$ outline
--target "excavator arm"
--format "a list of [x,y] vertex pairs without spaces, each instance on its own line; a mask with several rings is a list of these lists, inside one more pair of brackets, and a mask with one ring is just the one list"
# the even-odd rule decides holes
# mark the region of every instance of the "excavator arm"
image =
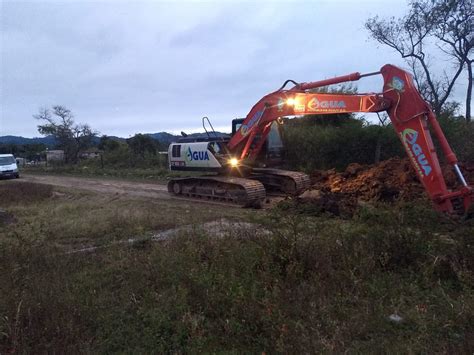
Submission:
[[[268,95],[261,99],[252,109],[240,128],[232,138],[228,145],[230,150],[235,152],[240,151],[240,159],[245,159],[252,160],[257,157],[272,123],[278,118],[288,116],[315,114],[330,114],[360,112],[376,112],[385,111],[391,103],[378,94],[356,95],[309,93],[289,90],[288,91],[276,92]],[[258,142],[255,141],[255,137],[259,137]]]
[[[421,182],[438,211],[453,213],[455,208],[453,203],[461,200],[464,212],[468,210],[474,201],[472,186],[468,186],[457,164],[457,159],[449,145],[430,106],[423,100],[415,86],[411,74],[392,65],[384,65],[379,72],[365,74],[355,73],[321,81],[305,83],[292,82],[296,85],[288,90],[282,88],[262,98],[250,111],[240,128],[228,143],[228,150],[241,161],[250,162],[256,158],[262,148],[272,123],[281,117],[314,114],[329,114],[363,112],[387,112]],[[362,77],[381,74],[384,80],[383,92],[378,94],[339,94],[311,93],[310,90],[333,84],[358,80]],[[462,186],[456,191],[448,190],[441,169],[438,157],[431,136],[429,125],[440,144],[443,153],[448,163],[453,166]]]

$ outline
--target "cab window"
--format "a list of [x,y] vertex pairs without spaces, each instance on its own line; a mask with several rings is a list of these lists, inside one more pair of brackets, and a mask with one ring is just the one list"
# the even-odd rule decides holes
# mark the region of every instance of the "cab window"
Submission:
[[220,154],[221,152],[221,148],[218,142],[211,142],[208,144],[208,148],[212,153],[216,154]]
[[172,150],[172,157],[177,158],[181,157],[181,145],[173,145]]

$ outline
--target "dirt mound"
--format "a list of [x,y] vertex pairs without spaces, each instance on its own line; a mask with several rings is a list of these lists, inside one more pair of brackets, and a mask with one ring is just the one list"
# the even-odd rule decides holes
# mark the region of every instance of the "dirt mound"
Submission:
[[[315,171],[311,174],[312,188],[299,197],[299,203],[310,204],[323,212],[327,212],[335,215],[350,214],[364,201],[376,202],[381,201],[385,202],[408,201],[426,197],[425,191],[416,174],[408,158],[393,158],[373,165],[350,164],[344,172],[337,172],[333,169],[326,171]],[[443,173],[449,188],[459,187],[459,183],[455,174],[450,166],[443,166]],[[474,163],[468,164],[459,164],[467,180],[474,184]]]
[[366,201],[393,201],[397,199],[412,199],[421,197],[424,193],[424,189],[418,180],[415,172],[408,159],[393,158],[374,165],[361,165],[356,163],[349,165],[344,172],[339,173],[334,170],[324,171],[316,171],[311,174],[312,185],[312,189],[319,190],[326,192],[347,194],[358,199]]

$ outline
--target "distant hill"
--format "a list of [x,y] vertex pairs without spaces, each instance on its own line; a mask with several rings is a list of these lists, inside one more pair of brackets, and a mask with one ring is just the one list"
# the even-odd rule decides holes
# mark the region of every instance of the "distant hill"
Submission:
[[145,134],[155,139],[159,141],[159,142],[167,145],[175,141],[180,136],[173,135],[169,133],[165,132],[161,132],[157,133],[151,133]]
[[[171,144],[169,143],[176,142],[180,137],[181,139],[182,135],[173,135],[166,132],[158,132],[160,133],[146,134],[148,135],[162,143],[167,144]],[[190,133],[192,134],[187,134],[187,137],[192,138],[207,138],[207,134],[205,133]],[[210,133],[210,136],[213,137],[217,136],[218,137],[228,137],[229,135],[225,133],[219,132],[215,132],[215,136],[214,133]]]
[[16,144],[20,145],[37,144],[44,144],[48,146],[54,146],[55,144],[55,139],[53,136],[39,137],[31,138],[27,138],[19,136],[14,136],[9,135],[5,136],[0,136],[0,143],[3,144]]
[[[19,136],[14,136],[9,135],[5,136],[0,136],[0,144],[15,144],[19,145],[40,144],[44,144],[49,147],[53,147],[56,143],[53,136],[40,137],[32,138],[27,138]],[[159,132],[157,133],[147,133],[146,135],[150,136],[154,139],[158,140],[161,143],[167,145],[175,141],[182,136],[180,135],[175,135],[165,132]],[[199,138],[203,137],[207,137],[207,133],[194,133],[192,134],[188,134],[188,137]],[[226,137],[229,135],[221,132],[216,132],[217,137]],[[125,138],[117,137],[113,136],[109,136],[110,138],[118,140],[125,140]],[[100,141],[100,137],[96,137],[94,140],[97,145]],[[213,133],[210,134],[213,136]]]

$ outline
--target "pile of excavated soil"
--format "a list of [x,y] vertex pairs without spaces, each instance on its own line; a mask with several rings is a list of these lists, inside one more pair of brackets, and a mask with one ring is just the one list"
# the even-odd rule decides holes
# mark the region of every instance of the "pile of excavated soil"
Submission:
[[374,165],[362,165],[355,163],[349,165],[345,171],[339,173],[334,170],[324,171],[316,171],[311,174],[312,184],[312,190],[349,195],[355,198],[366,201],[393,201],[397,199],[412,199],[417,198],[423,195],[424,190],[417,177],[415,172],[408,159],[393,158]]
[[[315,171],[311,174],[312,188],[299,197],[299,203],[309,204],[321,211],[336,215],[351,215],[361,202],[382,202],[408,201],[426,197],[424,188],[419,181],[415,172],[408,158],[393,158],[373,165],[361,165],[356,163],[350,164],[344,172],[337,172],[333,169],[326,171]],[[448,187],[453,188],[459,186],[457,179],[451,167],[445,166],[443,171]],[[474,186],[474,163],[460,165],[466,178]]]

